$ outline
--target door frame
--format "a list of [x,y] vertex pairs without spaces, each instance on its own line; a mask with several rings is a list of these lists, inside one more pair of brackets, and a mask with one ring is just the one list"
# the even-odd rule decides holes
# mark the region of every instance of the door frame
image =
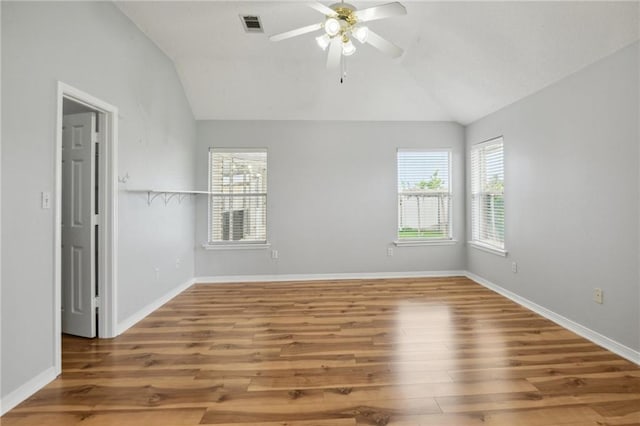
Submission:
[[103,143],[100,149],[99,161],[100,179],[98,194],[100,210],[97,247],[98,251],[98,293],[100,297],[98,305],[98,338],[111,338],[117,335],[117,291],[118,193],[117,158],[118,146],[118,108],[112,105],[58,80],[57,89],[57,106],[54,171],[55,175],[54,213],[54,276],[55,285],[54,298],[54,314],[55,370],[58,375],[62,370],[62,363],[61,270],[62,250],[61,246],[62,230],[61,224],[62,190],[62,147],[63,99],[68,99],[96,110],[101,118],[100,126],[104,131]]

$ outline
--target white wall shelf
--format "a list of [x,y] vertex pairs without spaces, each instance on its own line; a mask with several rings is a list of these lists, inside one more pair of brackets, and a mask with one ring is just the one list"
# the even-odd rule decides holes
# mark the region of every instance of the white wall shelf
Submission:
[[178,202],[181,203],[186,197],[191,196],[202,194],[208,195],[213,193],[206,191],[200,191],[178,190],[144,189],[129,189],[126,191],[137,193],[147,193],[147,202],[149,206],[156,198],[161,197],[166,205],[174,198],[178,199]]

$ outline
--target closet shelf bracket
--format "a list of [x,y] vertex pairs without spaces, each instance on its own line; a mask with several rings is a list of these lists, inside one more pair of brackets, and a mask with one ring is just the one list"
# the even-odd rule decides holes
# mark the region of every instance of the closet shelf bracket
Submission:
[[161,198],[166,206],[173,198],[177,199],[179,204],[186,198],[190,196],[194,196],[200,194],[211,194],[211,192],[207,191],[172,190],[148,189],[129,189],[128,192],[139,193],[147,193],[147,204],[150,206],[156,198]]

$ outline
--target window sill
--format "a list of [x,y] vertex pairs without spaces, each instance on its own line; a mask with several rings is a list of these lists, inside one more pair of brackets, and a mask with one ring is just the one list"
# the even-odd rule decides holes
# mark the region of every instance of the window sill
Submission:
[[468,243],[470,247],[493,254],[504,257],[506,257],[508,253],[506,250],[494,247],[476,242],[472,241],[469,241]]
[[445,240],[397,240],[393,242],[394,245],[400,247],[426,246],[456,245],[458,240],[450,239]]
[[267,242],[265,243],[249,243],[227,244],[212,244],[206,243],[201,246],[206,250],[257,250],[266,249],[270,248],[271,244]]

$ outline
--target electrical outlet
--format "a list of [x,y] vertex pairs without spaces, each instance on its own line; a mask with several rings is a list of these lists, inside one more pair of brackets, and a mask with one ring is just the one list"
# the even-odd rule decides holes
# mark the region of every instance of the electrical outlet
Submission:
[[603,302],[603,290],[599,288],[595,288],[593,291],[593,301],[599,304],[602,304]]
[[513,273],[517,273],[518,271],[518,267],[517,262],[513,261],[515,262],[512,262],[511,266],[511,270]]
[[271,253],[271,258],[273,259],[277,259],[279,258],[279,254],[278,250],[272,250]]
[[394,248],[390,247],[388,248],[387,249],[387,256],[391,257],[394,254],[393,249]]

